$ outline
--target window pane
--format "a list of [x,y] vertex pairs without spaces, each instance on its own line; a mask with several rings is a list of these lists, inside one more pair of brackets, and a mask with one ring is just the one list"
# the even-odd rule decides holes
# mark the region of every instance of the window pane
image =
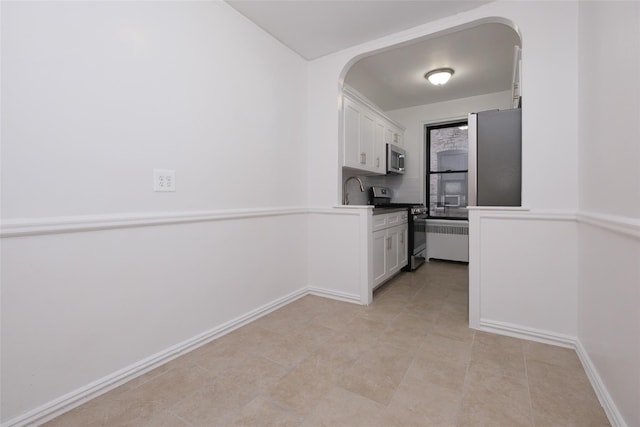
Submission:
[[430,129],[430,171],[464,170],[468,169],[467,157],[468,155],[468,133],[467,129],[460,129],[458,125],[445,128]]
[[462,173],[436,173],[430,174],[429,191],[429,215],[433,217],[444,217],[467,218],[467,210],[465,209],[467,205],[467,180],[468,174],[464,172]]

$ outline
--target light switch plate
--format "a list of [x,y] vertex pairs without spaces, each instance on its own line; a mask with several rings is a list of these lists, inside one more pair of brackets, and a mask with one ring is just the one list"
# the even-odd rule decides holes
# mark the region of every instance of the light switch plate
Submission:
[[157,169],[153,169],[153,188],[155,192],[176,192],[175,174],[175,170]]

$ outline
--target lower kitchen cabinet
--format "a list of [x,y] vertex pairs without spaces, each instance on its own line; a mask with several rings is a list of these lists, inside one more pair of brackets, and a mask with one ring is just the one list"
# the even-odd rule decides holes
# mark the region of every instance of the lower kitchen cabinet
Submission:
[[373,251],[372,267],[373,275],[373,288],[378,286],[394,275],[403,267],[408,263],[408,234],[407,211],[399,212],[374,216],[372,237]]

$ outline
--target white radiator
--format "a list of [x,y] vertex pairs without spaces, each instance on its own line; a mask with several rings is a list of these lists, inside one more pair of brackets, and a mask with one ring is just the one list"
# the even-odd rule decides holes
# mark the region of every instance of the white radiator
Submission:
[[430,220],[426,220],[427,236],[427,259],[437,259],[457,261],[468,262],[468,221],[452,220]]

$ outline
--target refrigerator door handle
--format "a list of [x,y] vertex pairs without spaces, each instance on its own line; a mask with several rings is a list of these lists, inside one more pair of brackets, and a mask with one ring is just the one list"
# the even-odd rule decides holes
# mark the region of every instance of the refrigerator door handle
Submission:
[[477,113],[470,113],[468,116],[468,183],[467,206],[477,206]]

